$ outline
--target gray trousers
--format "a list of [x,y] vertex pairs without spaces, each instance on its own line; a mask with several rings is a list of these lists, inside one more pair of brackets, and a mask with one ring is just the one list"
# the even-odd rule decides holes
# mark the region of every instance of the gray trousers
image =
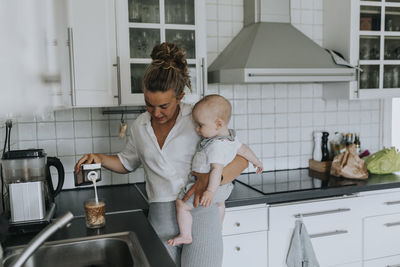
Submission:
[[151,224],[168,250],[172,258],[178,267],[220,267],[222,264],[223,249],[222,236],[222,231],[219,211],[216,205],[207,208],[201,207],[195,208],[191,211],[193,218],[192,234],[193,240],[192,244],[175,247],[167,244],[168,240],[178,235],[179,231],[177,222],[175,201],[170,202],[158,202],[150,204],[148,218]]

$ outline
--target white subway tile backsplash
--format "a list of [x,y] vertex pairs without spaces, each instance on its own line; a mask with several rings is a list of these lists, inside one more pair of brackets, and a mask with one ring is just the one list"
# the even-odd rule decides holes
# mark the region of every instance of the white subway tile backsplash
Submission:
[[232,100],[233,98],[233,86],[231,85],[220,85],[219,88],[219,94],[223,96],[229,100]]
[[312,126],[313,124],[313,113],[302,113],[301,116],[301,124],[303,127]]
[[122,151],[125,147],[127,143],[127,139],[126,137],[122,139],[118,137],[111,137],[110,141],[111,143],[111,153],[115,154]]
[[301,23],[301,10],[296,10],[298,9],[293,10],[292,8],[291,15],[291,21],[293,24],[297,24]]
[[250,114],[260,114],[261,112],[261,100],[259,99],[251,99],[249,100],[248,101],[248,108],[247,112]]
[[301,97],[304,98],[312,98],[314,93],[314,89],[313,84],[301,84]]
[[57,121],[72,121],[73,119],[73,113],[72,109],[67,109],[65,110],[59,110],[55,111],[55,117]]
[[37,130],[36,123],[18,123],[18,130],[19,140],[28,141],[32,141],[37,139]]
[[91,121],[75,121],[74,124],[75,137],[77,138],[92,137],[92,126]]
[[276,84],[275,87],[275,98],[287,98],[288,96],[288,89],[287,84]]
[[251,84],[246,87],[248,87],[247,94],[248,99],[256,99],[260,100],[261,98],[261,88],[260,84]]
[[303,98],[305,99],[301,99],[301,112],[312,112],[313,106],[313,99],[311,98]]
[[238,130],[239,129],[247,129],[248,127],[247,123],[248,125],[247,115],[234,115],[233,118],[234,124],[234,128]]
[[54,134],[56,133],[55,128],[55,123],[53,122],[44,122],[42,123],[37,123],[37,131],[38,137],[37,135],[38,140],[44,140],[51,139],[55,139],[56,135]]
[[226,46],[230,41],[231,36],[232,38],[232,30],[233,32],[232,24],[230,22],[220,21],[218,23],[218,36],[221,37],[228,37],[229,39],[228,41],[227,39]]
[[34,141],[20,141],[19,144],[19,149],[34,149],[38,148],[38,145],[36,140]]
[[292,99],[288,99],[288,111],[289,113],[294,112],[292,113],[297,113],[301,111],[301,99],[299,98],[296,98]]
[[287,156],[288,154],[288,143],[276,143],[275,146],[275,156],[278,157]]
[[262,122],[262,128],[274,128],[275,126],[275,115],[271,114],[263,114],[262,116],[261,114]]
[[301,114],[299,113],[289,113],[288,116],[288,127],[293,128],[293,127],[297,127],[301,126]]
[[91,153],[93,152],[93,142],[92,138],[76,138],[75,140],[76,154],[79,155]]
[[237,85],[233,85],[234,93],[234,99],[247,99],[247,86],[245,85],[239,84],[235,84]]
[[275,157],[275,144],[273,143],[266,143],[262,145],[262,157],[265,158],[271,158]]
[[274,86],[273,84],[261,84],[262,92],[261,90],[262,95],[262,99],[273,99],[275,97],[275,93]]
[[259,114],[249,114],[248,117],[248,129],[261,129],[262,127],[261,115]]
[[[207,21],[214,20],[216,21],[218,17],[218,10],[217,5],[209,4],[207,4],[206,7],[206,13]],[[209,29],[209,27],[206,28]]]
[[83,121],[90,120],[91,120],[91,112],[90,108],[74,108],[73,111],[74,121],[81,120],[85,120]]
[[134,171],[130,173],[129,174],[129,183],[131,183],[144,182],[145,178],[144,170],[143,168],[139,168]]
[[262,113],[274,113],[275,111],[275,103],[274,99],[262,99],[262,108],[261,106]]
[[55,121],[55,116],[54,112],[47,112],[49,113],[44,113],[40,115],[37,115],[36,117],[36,121],[39,122],[51,122]]
[[56,134],[57,138],[61,139],[74,138],[74,126],[72,121],[70,122],[56,122]]
[[337,100],[328,100],[326,101],[325,102],[326,105],[325,110],[328,111],[337,111]]
[[94,137],[93,140],[93,152],[96,153],[110,153],[111,148],[110,147],[110,138],[106,137]]
[[103,115],[102,112],[103,111],[102,108],[91,108],[91,114],[92,120],[107,120],[109,119],[109,115]]
[[233,103],[233,114],[247,114],[248,107],[247,104],[247,100],[241,99],[239,100],[234,100]]
[[109,122],[108,120],[104,121],[97,121],[93,120],[92,123],[92,131],[93,137],[103,137],[110,136],[110,129]]
[[288,140],[288,129],[286,128],[276,128],[275,131],[275,142],[287,142]]
[[112,180],[111,180],[113,185],[124,184],[125,184],[129,183],[129,174],[123,174],[115,173],[111,173]]
[[301,0],[291,0],[290,3],[291,8],[292,10],[295,9],[301,9]]
[[74,156],[75,154],[75,144],[74,139],[57,139],[57,155],[60,156]]
[[39,140],[38,143],[38,148],[44,149],[44,150],[48,156],[57,156],[57,147],[56,140]]
[[286,113],[288,110],[288,100],[286,99],[275,99],[275,112],[278,113]]
[[262,137],[263,143],[271,143],[275,142],[275,130],[273,129],[263,129],[262,132]]
[[324,113],[312,113],[312,120],[313,126],[324,126],[325,124],[325,117]]
[[283,170],[288,168],[288,158],[286,157],[279,157],[281,158],[276,158],[275,161],[275,169],[278,170]]
[[283,128],[288,127],[288,118],[289,114],[276,114],[275,117],[275,127],[279,128]]
[[248,142],[248,131],[247,129],[245,130],[237,130],[236,133],[237,137],[240,141],[241,142],[247,144]]

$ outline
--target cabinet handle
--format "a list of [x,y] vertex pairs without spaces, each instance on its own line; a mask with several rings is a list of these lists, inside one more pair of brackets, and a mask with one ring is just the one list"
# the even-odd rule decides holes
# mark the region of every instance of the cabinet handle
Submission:
[[321,233],[313,234],[309,235],[310,238],[316,238],[330,236],[344,234],[348,233],[348,231],[346,230],[336,230],[334,231]]
[[387,227],[400,226],[400,222],[393,222],[391,223],[386,223],[383,225]]
[[357,98],[361,97],[360,96],[360,76],[362,71],[363,71],[360,67],[359,61],[358,59],[357,70],[357,79],[356,94]]
[[206,84],[205,78],[206,74],[205,76],[205,59],[203,56],[201,59],[201,88],[202,92],[201,90],[201,97],[204,97],[205,95],[205,82]]
[[338,209],[332,210],[322,211],[307,213],[302,213],[296,214],[293,216],[297,218],[306,217],[317,216],[321,215],[337,213],[347,212],[351,210],[350,208],[340,208]]
[[400,200],[398,201],[392,201],[384,202],[385,205],[396,205],[400,204]]
[[75,106],[76,104],[75,83],[75,76],[74,57],[74,47],[73,34],[73,30],[70,26],[68,29],[67,27],[68,34],[68,38],[67,42],[69,59],[70,80],[71,94],[71,100],[72,106]]
[[114,98],[118,98],[118,105],[121,105],[121,82],[120,65],[120,58],[118,55],[116,59],[116,64],[113,64],[113,66],[117,68],[117,85],[118,95],[116,96],[114,96]]
[[242,249],[238,246],[236,246],[235,249],[236,251],[240,251]]
[[395,264],[393,265],[388,265],[385,267],[400,267],[400,264]]

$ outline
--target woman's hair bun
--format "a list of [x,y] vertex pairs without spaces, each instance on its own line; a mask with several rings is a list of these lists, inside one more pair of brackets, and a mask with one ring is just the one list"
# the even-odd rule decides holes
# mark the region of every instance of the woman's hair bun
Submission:
[[155,61],[165,68],[175,67],[180,69],[184,69],[186,65],[185,52],[182,47],[175,43],[171,43],[165,42],[155,46],[152,51],[151,56],[152,60]]

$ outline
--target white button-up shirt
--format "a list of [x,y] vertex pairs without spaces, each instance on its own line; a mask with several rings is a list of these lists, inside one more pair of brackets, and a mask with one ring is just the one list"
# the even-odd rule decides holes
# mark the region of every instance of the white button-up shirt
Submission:
[[130,134],[127,145],[123,151],[118,154],[120,160],[123,165],[128,171],[133,171],[142,163],[145,171],[146,186],[149,202],[163,202],[172,201],[176,199],[181,188],[187,183],[191,169],[191,162],[200,138],[196,132],[191,114],[192,106],[188,104],[181,103],[179,113],[177,118],[175,124],[168,135],[161,150],[151,124],[151,115],[147,112],[141,114],[134,122],[130,128]]

